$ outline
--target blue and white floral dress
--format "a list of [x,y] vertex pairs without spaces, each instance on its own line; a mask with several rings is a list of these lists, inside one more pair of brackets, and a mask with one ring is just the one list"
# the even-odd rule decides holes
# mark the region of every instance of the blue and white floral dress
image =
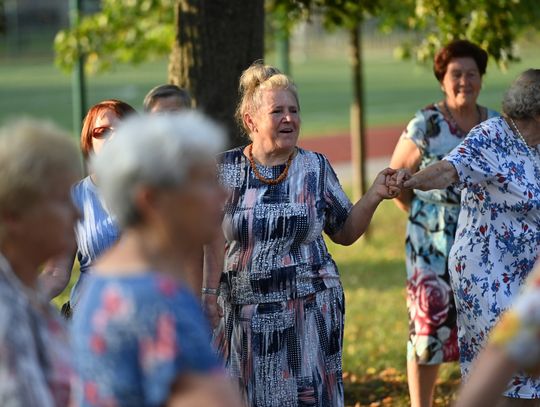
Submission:
[[[460,209],[460,192],[454,185],[442,190],[420,191],[415,189],[409,213],[405,246],[406,252],[407,284],[407,304],[409,319],[408,360],[416,360],[418,364],[437,364],[458,360],[459,356],[457,340],[456,313],[449,280],[448,265],[448,255],[453,243]],[[439,161],[463,141],[465,135],[449,121],[445,117],[437,105],[431,105],[418,111],[408,125],[400,138],[412,141],[417,147],[421,154],[420,170],[425,168]],[[497,111],[487,110],[487,119],[498,116]]]
[[[516,136],[503,118],[494,118],[483,123],[473,129],[465,140],[444,159],[454,164],[459,176],[459,183],[463,190],[461,198],[461,209],[455,241],[449,256],[449,267],[452,287],[456,302],[461,367],[464,375],[468,373],[471,364],[485,344],[491,329],[499,319],[501,313],[508,309],[521,289],[535,262],[540,244],[540,153],[537,149],[529,150],[527,145]],[[540,381],[523,374],[515,376],[505,395],[517,398],[540,398]]]

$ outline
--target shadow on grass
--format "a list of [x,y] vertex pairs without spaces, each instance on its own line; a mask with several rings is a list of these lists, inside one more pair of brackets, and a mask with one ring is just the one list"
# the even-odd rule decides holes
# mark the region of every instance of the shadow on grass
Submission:
[[[359,377],[354,374],[344,373],[345,393],[345,402],[346,406],[369,406],[373,407],[382,406],[410,406],[406,376],[398,370],[390,368],[376,373],[366,374],[365,376]],[[459,373],[453,371],[449,376],[443,380],[439,380],[437,384],[434,401],[434,406],[449,406],[454,399],[460,382]]]

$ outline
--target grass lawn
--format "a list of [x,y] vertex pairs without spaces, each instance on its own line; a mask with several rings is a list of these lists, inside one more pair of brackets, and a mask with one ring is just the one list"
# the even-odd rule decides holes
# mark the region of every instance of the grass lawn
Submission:
[[[440,98],[440,90],[429,68],[410,61],[397,61],[392,56],[392,48],[365,51],[366,116],[368,126],[405,124],[416,110]],[[347,131],[351,95],[349,66],[344,48],[343,55],[330,57],[310,52],[300,63],[293,58],[292,71],[300,91],[304,136],[310,136]],[[0,125],[6,118],[24,114],[50,118],[67,128],[71,128],[70,76],[60,73],[50,61],[13,61],[0,63]],[[118,65],[114,71],[88,78],[88,101],[93,104],[106,98],[120,98],[140,109],[145,92],[155,85],[166,81],[166,60],[134,66]],[[525,68],[540,66],[540,53],[525,50],[522,62],[512,65],[506,74],[490,65],[479,102],[498,110],[503,92],[513,78]]]
[[[405,304],[405,273],[403,257],[404,250],[403,246],[406,216],[390,202],[384,202],[376,214],[370,230],[370,240],[363,239],[350,247],[346,247],[329,244],[330,250],[339,266],[346,294],[346,322],[344,352],[344,366],[346,386],[346,401],[348,406],[371,405],[409,406],[406,378],[405,352],[408,326]],[[436,397],[438,406],[447,406],[459,380],[458,366],[450,365],[443,368],[441,378]],[[68,299],[68,289],[62,296],[56,299],[55,304],[60,305]],[[77,276],[77,270],[72,275],[72,282]]]

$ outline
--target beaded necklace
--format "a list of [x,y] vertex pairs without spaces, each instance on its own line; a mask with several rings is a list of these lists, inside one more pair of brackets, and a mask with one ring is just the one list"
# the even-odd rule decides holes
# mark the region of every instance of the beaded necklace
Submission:
[[295,149],[289,156],[285,168],[281,174],[277,178],[273,179],[269,179],[264,177],[258,170],[252,153],[253,144],[250,144],[248,148],[248,156],[251,168],[254,174],[257,179],[265,184],[270,185],[276,185],[280,183],[287,177],[288,173],[295,151]]

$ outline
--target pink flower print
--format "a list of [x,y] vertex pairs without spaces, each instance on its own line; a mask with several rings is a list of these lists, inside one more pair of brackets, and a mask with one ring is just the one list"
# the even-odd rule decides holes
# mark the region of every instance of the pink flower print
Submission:
[[177,344],[174,318],[169,314],[164,314],[159,316],[156,323],[156,333],[155,338],[150,337],[141,339],[141,357],[143,369],[150,372],[158,364],[172,360],[177,353]]
[[416,269],[408,284],[408,289],[410,301],[409,307],[412,319],[415,323],[416,335],[433,335],[434,329],[444,323],[448,315],[450,304],[451,290],[449,285],[435,273],[429,270],[425,270]]
[[172,278],[170,277],[160,277],[157,281],[158,288],[159,292],[163,294],[166,297],[172,297],[177,291],[179,287],[178,282]]
[[103,354],[106,350],[106,343],[104,339],[101,335],[95,334],[91,336],[90,343],[90,347],[93,352],[99,355]]

